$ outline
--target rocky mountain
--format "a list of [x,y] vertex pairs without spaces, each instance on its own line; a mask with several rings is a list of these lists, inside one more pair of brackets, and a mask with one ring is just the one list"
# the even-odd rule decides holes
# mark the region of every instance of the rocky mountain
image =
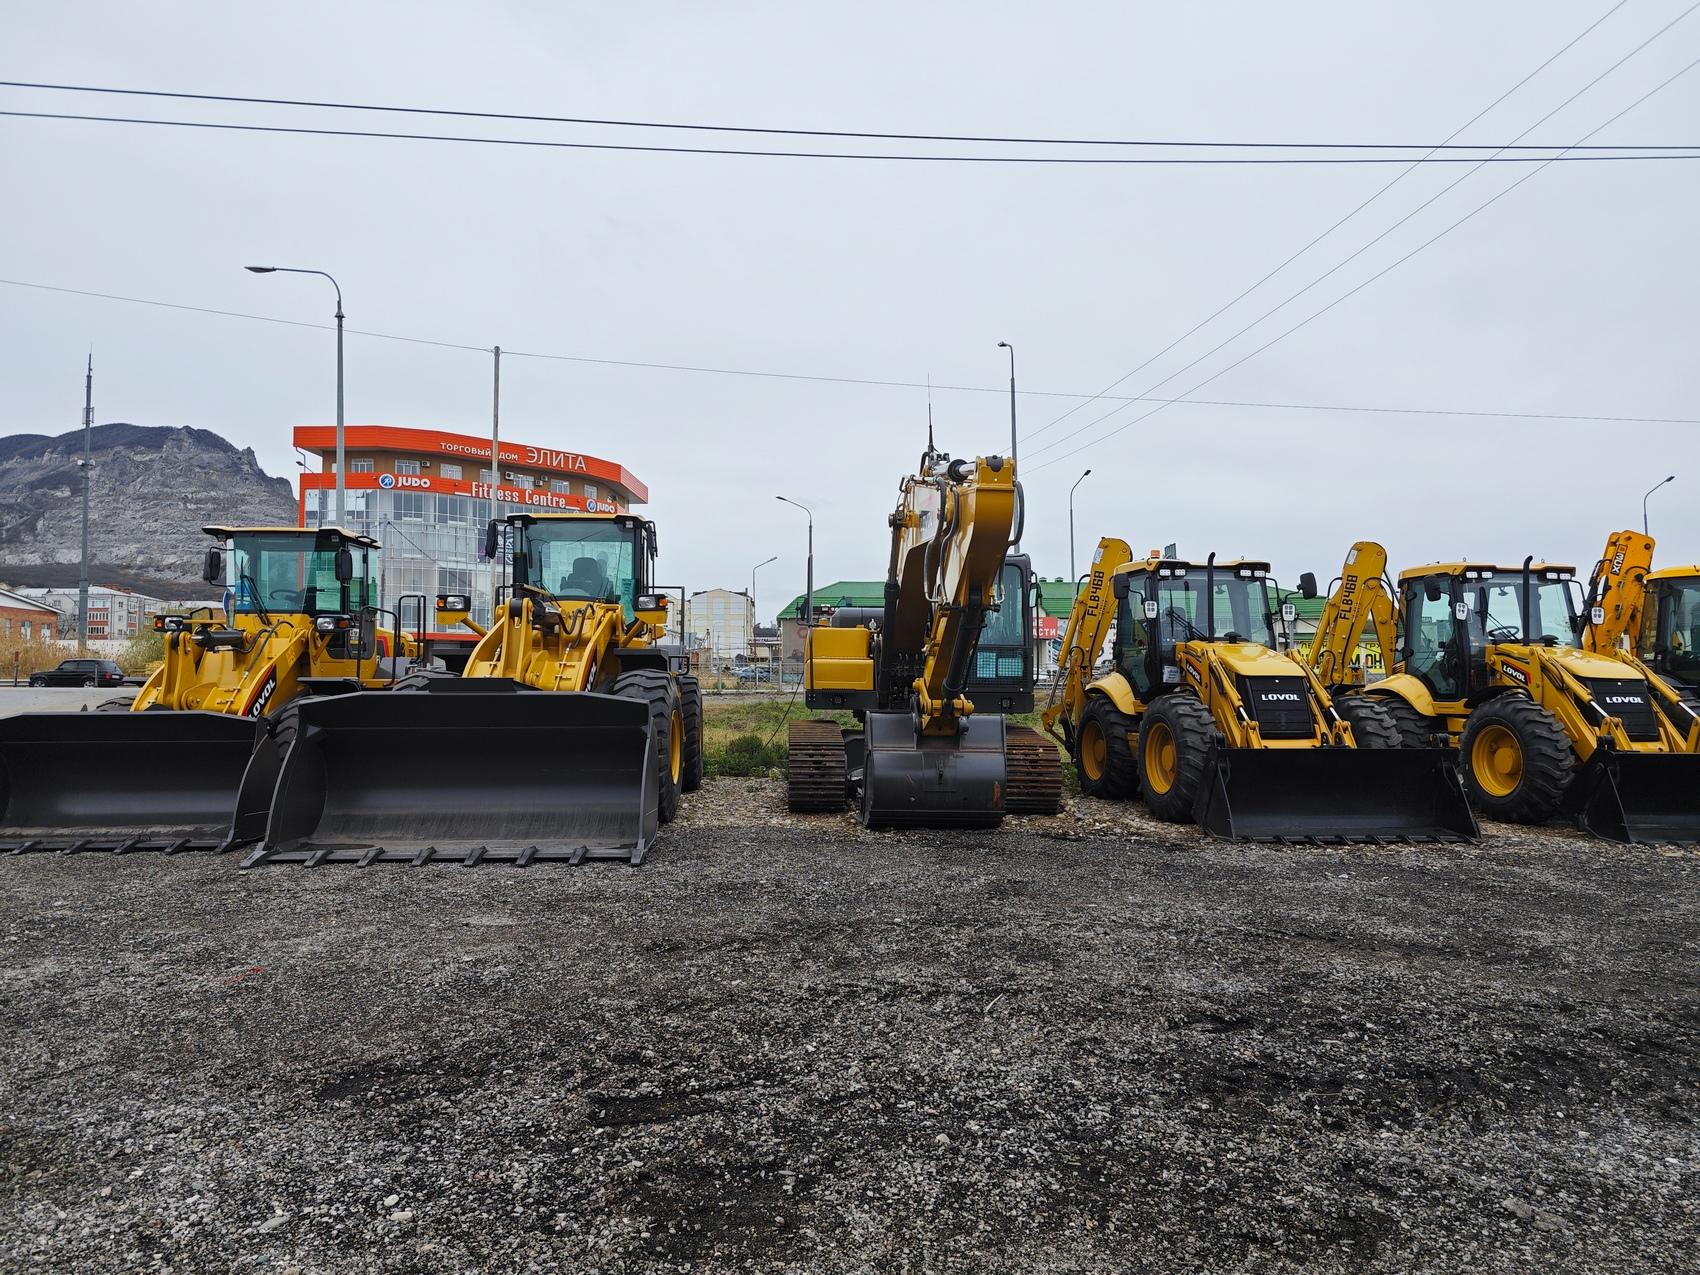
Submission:
[[[209,523],[292,525],[298,521],[294,486],[286,479],[266,475],[251,449],[239,449],[215,433],[203,429],[108,423],[91,430],[93,469],[90,511],[92,578],[96,583],[120,585],[166,596],[193,596],[206,590],[198,579],[201,558],[209,542],[199,529]],[[81,549],[81,469],[83,435],[80,429],[55,437],[19,434],[0,438],[0,579],[14,585],[63,585],[77,582]]]

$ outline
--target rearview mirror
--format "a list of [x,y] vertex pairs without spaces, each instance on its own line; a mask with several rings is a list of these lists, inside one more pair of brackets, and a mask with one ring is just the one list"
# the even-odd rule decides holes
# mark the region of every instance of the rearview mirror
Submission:
[[1427,600],[1432,602],[1441,600],[1443,595],[1440,582],[1432,578],[1424,581],[1424,593]]
[[1112,581],[1112,593],[1119,600],[1129,596],[1131,582],[1127,576],[1117,576]]
[[1159,611],[1159,603],[1154,599],[1145,599],[1143,606],[1144,615],[1147,620],[1154,620],[1158,617]]
[[488,522],[485,535],[483,557],[492,560],[496,557],[500,541],[500,524],[497,520],[493,519]]
[[1318,595],[1317,577],[1312,572],[1306,572],[1300,575],[1299,586],[1301,595],[1307,599],[1315,599]]
[[336,579],[341,583],[354,579],[354,567],[352,551],[345,546],[336,550],[334,570]]
[[203,581],[210,584],[218,584],[223,582],[224,572],[222,552],[217,548],[211,548],[206,551],[203,565],[202,576]]

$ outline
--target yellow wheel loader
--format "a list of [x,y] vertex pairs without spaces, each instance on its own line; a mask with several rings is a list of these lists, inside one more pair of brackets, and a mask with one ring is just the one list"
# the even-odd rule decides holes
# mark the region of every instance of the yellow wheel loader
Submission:
[[1061,799],[1061,771],[1056,749],[1045,738],[1003,716],[1032,707],[1031,570],[1026,557],[1008,551],[1019,535],[1020,494],[1012,461],[1001,457],[952,460],[929,441],[917,472],[902,479],[898,507],[889,517],[891,548],[883,608],[846,610],[808,632],[805,651],[804,700],[812,710],[851,710],[862,728],[845,732],[830,721],[794,722],[789,728],[788,805],[797,812],[841,810],[850,799],[866,827],[995,827],[1007,813],[1055,814]]
[[0,720],[0,848],[16,853],[36,851],[221,849],[231,846],[242,780],[257,743],[268,736],[281,709],[304,696],[337,694],[392,684],[401,659],[417,650],[389,614],[376,607],[370,567],[376,540],[336,529],[204,527],[218,543],[207,552],[202,578],[212,587],[227,587],[227,610],[203,608],[187,616],[161,615],[154,622],[164,641],[163,662],[133,698],[109,701],[94,713],[32,713]]
[[[1468,562],[1438,563],[1402,571],[1395,586],[1385,580],[1347,592],[1345,582],[1385,566],[1385,553],[1370,541],[1355,545],[1341,583],[1332,593],[1312,649],[1312,670],[1344,697],[1379,703],[1397,721],[1406,740],[1455,748],[1466,790],[1476,808],[1489,818],[1532,825],[1566,813],[1591,832],[1617,841],[1693,841],[1700,838],[1700,715],[1626,649],[1583,649],[1589,623],[1604,625],[1616,603],[1610,561],[1631,542],[1616,537],[1593,582],[1605,601],[1586,608],[1572,567],[1526,559],[1520,567]],[[1367,685],[1343,672],[1337,653],[1354,648],[1371,627],[1392,675]]]
[[[702,782],[701,701],[696,681],[676,670],[677,657],[655,643],[665,632],[668,599],[650,583],[657,542],[653,522],[630,515],[513,515],[488,525],[486,554],[511,562],[511,592],[458,676],[415,675],[390,691],[300,702],[272,774],[258,764],[250,768],[249,785],[272,792],[252,804],[267,811],[262,828],[238,829],[259,839],[243,866],[267,863],[518,863],[606,859],[641,864],[660,826],[674,818],[681,794]],[[465,598],[440,597],[440,618],[464,616]]]
[[[1249,840],[1345,842],[1468,840],[1479,834],[1456,775],[1441,749],[1404,747],[1396,727],[1379,705],[1362,699],[1335,702],[1309,669],[1281,649],[1291,606],[1275,606],[1266,562],[1194,562],[1156,557],[1135,561],[1125,540],[1103,538],[1069,618],[1059,676],[1043,723],[1074,757],[1083,793],[1108,800],[1141,796],[1152,815],[1169,822],[1196,822],[1212,835]],[[1098,673],[1099,655],[1113,631],[1109,670]]]

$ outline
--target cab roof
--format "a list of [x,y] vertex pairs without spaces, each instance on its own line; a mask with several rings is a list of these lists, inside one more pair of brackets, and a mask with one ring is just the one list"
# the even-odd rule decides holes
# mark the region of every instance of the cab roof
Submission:
[[311,528],[296,526],[251,526],[233,527],[216,525],[202,527],[204,533],[223,541],[237,535],[297,535],[334,536],[345,542],[367,548],[381,548],[379,542],[370,536],[336,527],[325,527]]
[[[1179,559],[1147,558],[1130,562],[1124,569],[1124,573],[1156,573],[1164,569],[1203,573],[1208,568],[1206,563]],[[1243,559],[1217,559],[1214,564],[1214,570],[1220,573],[1235,574],[1242,570],[1257,572],[1266,576],[1270,574],[1270,565],[1267,561]]]
[[[1467,572],[1521,575],[1523,568],[1521,563],[1513,565],[1500,565],[1478,562],[1446,562],[1428,564],[1403,570],[1398,577],[1401,581],[1435,575],[1462,576]],[[1533,576],[1552,571],[1565,572],[1575,576],[1574,565],[1538,561],[1531,562],[1529,568]]]
[[1647,578],[1654,581],[1690,578],[1700,578],[1700,564],[1691,564],[1684,566],[1680,565],[1662,568],[1649,572]]

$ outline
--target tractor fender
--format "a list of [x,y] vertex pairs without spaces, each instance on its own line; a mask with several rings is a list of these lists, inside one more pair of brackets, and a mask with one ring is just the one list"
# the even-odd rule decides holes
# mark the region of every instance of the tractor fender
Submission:
[[1087,688],[1087,696],[1100,695],[1107,697],[1121,713],[1135,718],[1145,709],[1124,674],[1119,671],[1115,671],[1090,683]]
[[1364,692],[1370,696],[1390,695],[1402,699],[1418,712],[1427,717],[1436,717],[1442,714],[1426,684],[1413,675],[1400,673],[1391,675],[1375,683]]

